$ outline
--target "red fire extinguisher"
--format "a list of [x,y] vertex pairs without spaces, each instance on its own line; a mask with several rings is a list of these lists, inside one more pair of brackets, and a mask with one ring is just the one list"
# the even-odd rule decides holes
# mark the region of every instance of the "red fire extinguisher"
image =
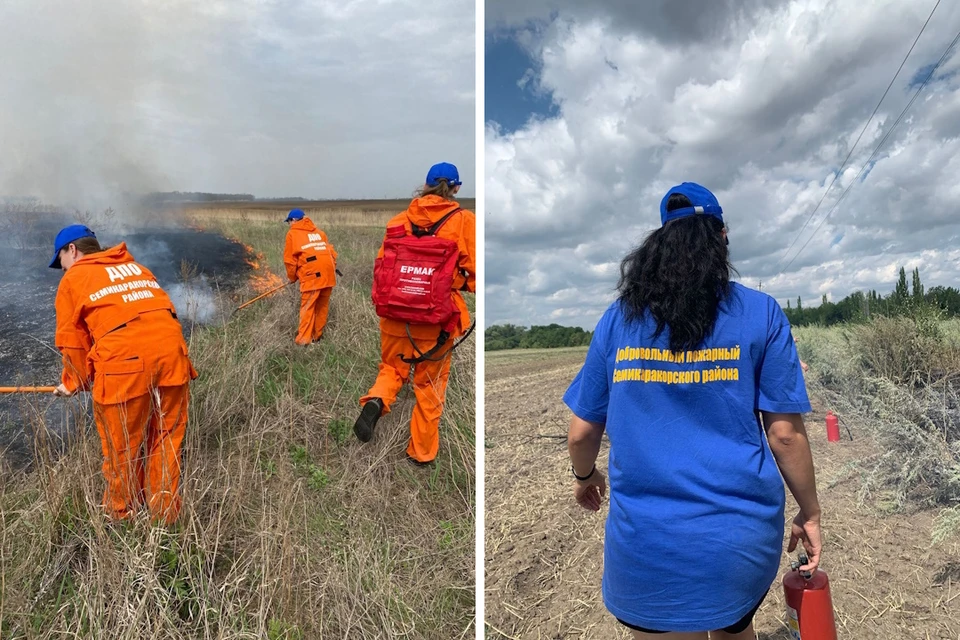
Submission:
[[828,410],[826,416],[826,425],[828,441],[831,442],[836,442],[840,440],[839,420],[832,412]]
[[827,573],[817,569],[814,573],[807,571],[799,571],[799,567],[808,563],[808,558],[802,551],[799,555],[799,562],[791,562],[792,569],[783,576],[783,584],[787,613],[787,623],[791,633],[792,640],[837,640],[837,635]]

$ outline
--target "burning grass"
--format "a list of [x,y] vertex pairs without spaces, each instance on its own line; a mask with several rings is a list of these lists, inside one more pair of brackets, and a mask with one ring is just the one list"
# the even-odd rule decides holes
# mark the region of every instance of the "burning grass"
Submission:
[[[47,456],[43,425],[37,425],[37,469],[30,473],[6,471],[0,483],[0,638],[107,637],[308,639],[313,638],[473,638],[474,588],[474,339],[455,353],[441,432],[441,451],[435,468],[420,468],[406,462],[404,450],[413,398],[409,391],[380,423],[374,442],[361,446],[351,433],[359,398],[375,378],[379,356],[378,323],[368,299],[373,259],[383,228],[351,226],[325,228],[340,253],[344,275],[332,298],[329,328],[322,343],[305,349],[293,345],[298,293],[290,288],[240,313],[228,324],[192,333],[191,352],[201,376],[192,387],[191,419],[184,449],[184,512],[179,526],[165,531],[140,520],[123,527],[105,522],[96,512],[102,492],[99,439],[84,415],[78,417],[83,426],[62,457]],[[203,226],[219,229],[263,252],[262,267],[281,274],[285,225],[278,221],[223,220],[208,215]]]
[[265,260],[263,253],[257,251],[253,246],[243,244],[248,253],[246,261],[253,271],[250,280],[251,287],[258,293],[264,293],[282,285],[288,281],[276,274],[263,264]]

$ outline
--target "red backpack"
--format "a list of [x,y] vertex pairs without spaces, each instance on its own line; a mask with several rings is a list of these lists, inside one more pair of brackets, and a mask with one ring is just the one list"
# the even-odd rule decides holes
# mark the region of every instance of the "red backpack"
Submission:
[[456,241],[435,237],[436,233],[449,218],[460,211],[459,207],[444,216],[427,230],[411,224],[411,234],[407,234],[404,226],[388,227],[383,245],[383,257],[375,260],[372,296],[377,316],[411,324],[428,325],[440,325],[442,333],[451,334],[459,321],[459,311],[452,299],[453,281],[458,272],[459,247]]

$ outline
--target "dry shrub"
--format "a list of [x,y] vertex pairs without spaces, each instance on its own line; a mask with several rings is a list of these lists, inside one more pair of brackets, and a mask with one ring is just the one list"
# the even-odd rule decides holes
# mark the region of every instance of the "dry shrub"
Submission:
[[37,205],[32,204],[6,204],[0,207],[0,235],[4,236],[13,248],[21,251],[30,247],[32,239],[36,237],[35,230],[37,222]]
[[946,343],[938,315],[932,309],[912,317],[878,318],[869,324],[858,327],[856,333],[864,368],[870,374],[888,379],[896,384],[912,387],[929,383],[957,371],[957,352]]
[[[441,432],[441,452],[434,467],[420,468],[407,462],[405,452],[413,393],[402,394],[393,412],[380,421],[374,441],[361,446],[351,434],[359,399],[376,377],[380,339],[364,276],[383,232],[346,228],[327,230],[349,258],[343,263],[348,275],[333,294],[329,327],[322,342],[306,349],[293,345],[298,295],[290,289],[248,309],[224,326],[193,332],[190,352],[202,377],[193,383],[190,421],[184,451],[184,506],[179,525],[167,529],[151,526],[145,515],[125,525],[107,522],[100,514],[102,479],[98,434],[84,414],[64,456],[49,455],[43,438],[51,425],[35,424],[38,464],[32,473],[5,471],[0,488],[0,637],[14,639],[77,637],[308,639],[313,638],[466,638],[474,636],[474,465],[475,341],[473,337],[455,353]],[[285,226],[251,229],[265,249],[282,241]]]
[[76,209],[69,212],[69,216],[73,219],[75,223],[83,224],[95,230],[112,229],[115,225],[117,221],[117,212],[111,208],[107,208],[102,210],[92,212],[88,210],[81,211]]
[[861,502],[870,501],[884,509],[897,510],[952,504],[960,499],[960,350],[949,336],[951,325],[940,321],[935,312],[921,311],[913,317],[877,318],[864,325],[826,329],[798,329],[802,357],[812,365],[807,379],[812,393],[827,399],[829,407],[840,414],[847,425],[854,424],[854,434],[876,438],[883,453],[874,459],[861,461],[858,471],[862,474]]

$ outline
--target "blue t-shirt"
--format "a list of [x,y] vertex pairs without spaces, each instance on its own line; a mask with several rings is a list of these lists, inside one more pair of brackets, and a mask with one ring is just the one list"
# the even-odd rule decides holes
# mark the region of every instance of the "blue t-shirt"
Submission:
[[619,301],[610,306],[597,326],[584,365],[564,395],[564,401],[580,419],[604,424],[611,444],[609,459],[610,507],[605,532],[603,594],[605,605],[617,617],[634,625],[665,631],[698,631],[722,628],[738,621],[760,600],[776,577],[782,548],[785,495],[780,473],[767,443],[758,411],[801,414],[811,410],[789,323],[776,301],[768,295],[734,283],[730,295],[721,303],[715,329],[700,348],[675,355],[669,351],[669,329],[654,340],[655,323],[648,315],[642,322],[626,323]]

